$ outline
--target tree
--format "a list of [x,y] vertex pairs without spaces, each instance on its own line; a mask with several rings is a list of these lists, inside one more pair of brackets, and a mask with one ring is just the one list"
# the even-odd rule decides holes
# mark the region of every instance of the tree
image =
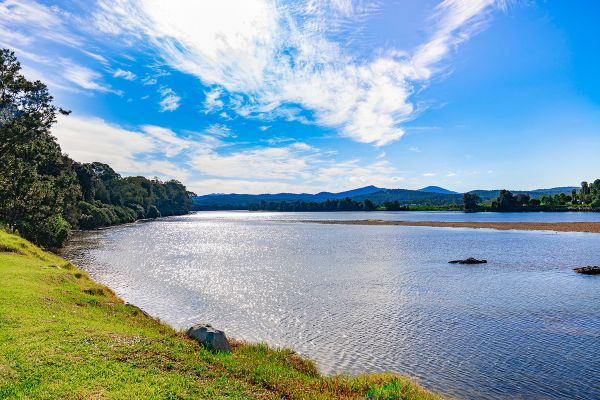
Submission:
[[481,202],[481,198],[476,194],[469,193],[465,193],[463,196],[463,200],[464,208],[465,211],[474,211],[478,209],[479,207],[479,203]]
[[365,199],[363,203],[365,205],[363,206],[365,211],[372,211],[376,209],[376,207],[374,203],[370,200],[369,199]]
[[516,199],[510,191],[506,190],[501,190],[498,198],[494,203],[495,207],[499,210],[509,210],[513,209],[516,205]]
[[153,205],[149,207],[147,213],[147,217],[150,218],[154,219],[160,217],[161,215],[161,214],[157,207]]
[[31,82],[20,74],[21,67],[13,52],[3,49],[0,53],[0,220],[5,221],[9,228],[45,247],[52,248],[59,247],[66,238],[70,228],[65,216],[71,217],[75,214],[67,211],[73,210],[80,195],[80,189],[69,159],[61,153],[60,147],[50,133],[50,128],[55,123],[57,109],[52,104],[52,99],[45,85],[39,81]]
[[519,206],[523,207],[529,205],[531,199],[529,195],[520,193],[516,195],[515,200],[514,200],[516,205]]
[[572,189],[571,194],[572,204],[577,204],[578,200],[578,196],[577,191],[576,189]]

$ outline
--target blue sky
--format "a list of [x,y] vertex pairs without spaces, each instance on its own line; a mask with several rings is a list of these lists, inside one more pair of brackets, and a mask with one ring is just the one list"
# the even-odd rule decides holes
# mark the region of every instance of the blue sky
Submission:
[[430,1],[256,0],[185,1],[137,0],[58,1],[0,0],[0,45],[14,50],[22,63],[26,77],[46,81],[58,105],[74,111],[69,117],[61,117],[53,132],[66,153],[78,161],[106,161],[122,174],[177,178],[198,194],[240,192],[250,193],[340,191],[371,184],[391,188],[417,188],[434,184],[460,191],[484,188],[528,189],[566,185],[597,178],[600,165],[600,49],[598,45],[600,2],[457,0]]

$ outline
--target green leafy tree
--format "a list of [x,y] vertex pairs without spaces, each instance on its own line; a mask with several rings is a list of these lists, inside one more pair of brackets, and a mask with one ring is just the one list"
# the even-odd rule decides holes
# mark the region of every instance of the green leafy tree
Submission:
[[60,148],[50,133],[51,126],[55,123],[57,108],[52,105],[52,99],[45,85],[39,81],[30,82],[20,73],[21,67],[13,52],[3,49],[0,53],[0,218],[13,230],[43,246],[50,248],[59,247],[68,235],[70,224],[65,218],[76,218],[75,208],[80,190],[70,159],[62,155]]
[[479,207],[479,203],[481,202],[481,198],[476,194],[469,193],[465,193],[463,196],[463,200],[464,208],[465,211],[474,211],[478,209]]
[[153,205],[149,207],[147,213],[147,217],[150,218],[154,219],[162,216],[160,212],[156,206]]
[[525,207],[529,205],[531,199],[529,195],[520,193],[515,196],[515,204],[516,206]]

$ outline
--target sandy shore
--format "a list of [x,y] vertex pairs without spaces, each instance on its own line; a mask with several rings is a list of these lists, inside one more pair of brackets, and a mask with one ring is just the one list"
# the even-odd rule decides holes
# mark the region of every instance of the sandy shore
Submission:
[[376,220],[304,220],[298,222],[325,224],[354,225],[380,225],[403,226],[439,227],[456,228],[463,228],[507,230],[536,230],[566,232],[583,232],[600,233],[600,222],[460,222],[438,221],[398,221]]

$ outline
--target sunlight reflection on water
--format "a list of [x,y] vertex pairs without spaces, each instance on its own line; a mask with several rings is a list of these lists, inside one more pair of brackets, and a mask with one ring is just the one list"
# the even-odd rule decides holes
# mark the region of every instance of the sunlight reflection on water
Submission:
[[[290,347],[314,359],[325,373],[393,370],[416,377],[423,385],[460,398],[600,398],[600,277],[583,276],[571,272],[573,266],[599,263],[600,234],[504,231],[388,226],[321,225],[286,222],[303,218],[322,219],[363,219],[372,218],[457,220],[480,217],[489,220],[515,220],[516,215],[443,213],[434,218],[431,213],[255,213],[215,212],[139,223],[76,235],[65,254],[125,299],[181,329],[199,321],[211,322],[236,338]],[[482,266],[459,266],[446,264],[449,259],[469,257],[487,258],[490,263]],[[529,220],[574,220],[558,213],[541,215],[520,214]],[[596,214],[577,214],[589,218],[596,218]]]

